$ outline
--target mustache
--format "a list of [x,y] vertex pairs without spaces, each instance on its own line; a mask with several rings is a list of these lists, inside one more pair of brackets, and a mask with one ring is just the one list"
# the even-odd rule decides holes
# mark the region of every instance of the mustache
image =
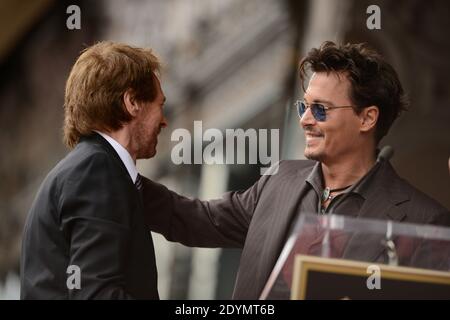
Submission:
[[307,126],[303,127],[303,128],[306,134],[307,133],[314,135],[321,135],[322,137],[323,133],[321,131],[317,130],[316,130],[310,126]]

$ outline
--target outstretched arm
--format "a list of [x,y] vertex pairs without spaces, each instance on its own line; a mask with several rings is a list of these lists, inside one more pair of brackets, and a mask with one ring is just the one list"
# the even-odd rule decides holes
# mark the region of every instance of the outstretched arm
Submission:
[[222,198],[209,201],[202,201],[198,199],[191,199],[181,196],[162,185],[145,178],[143,192],[144,212],[146,221],[151,230],[162,234],[170,241],[179,242],[187,246],[210,247],[243,247],[251,219],[258,202],[261,191],[268,177],[264,176],[247,190],[225,193]]

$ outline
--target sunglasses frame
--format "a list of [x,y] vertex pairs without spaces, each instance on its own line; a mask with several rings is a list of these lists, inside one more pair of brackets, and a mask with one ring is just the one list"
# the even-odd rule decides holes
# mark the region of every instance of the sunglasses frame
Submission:
[[[299,118],[301,119],[308,108],[311,108],[311,112],[316,121],[324,122],[327,118],[325,113],[329,110],[338,109],[350,108],[354,109],[354,106],[327,106],[320,103],[312,103],[308,105],[305,101],[301,100],[297,100],[294,104],[296,107]],[[301,106],[303,105],[305,106],[303,114],[301,112]],[[317,111],[318,109],[319,108],[323,109],[321,111]],[[321,112],[323,114],[323,118],[321,114]]]

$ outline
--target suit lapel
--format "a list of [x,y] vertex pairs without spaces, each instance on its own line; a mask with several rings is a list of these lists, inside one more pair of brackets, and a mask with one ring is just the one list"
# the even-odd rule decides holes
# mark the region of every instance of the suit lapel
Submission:
[[[399,183],[400,179],[390,164],[386,163],[381,166],[379,171],[374,177],[370,185],[366,186],[366,191],[364,195],[366,199],[359,213],[358,218],[367,218],[385,220],[390,220],[395,222],[399,222],[405,220],[406,214],[398,205],[409,200],[409,195],[403,191]],[[384,238],[382,235],[375,235],[363,232],[359,233],[355,233],[348,242],[343,257],[349,259],[368,261],[376,261],[385,249],[381,242]]]
[[289,197],[285,202],[285,206],[280,208],[278,214],[273,214],[271,231],[267,236],[264,242],[264,250],[263,250],[260,258],[263,263],[259,263],[259,274],[258,293],[261,291],[267,280],[270,273],[278,258],[285,243],[298,216],[297,211],[300,201],[307,201],[309,200],[304,198],[308,188],[305,178],[311,170],[311,167],[306,167],[299,170],[292,183],[285,186],[289,191]]
[[366,199],[360,210],[358,217],[363,218],[368,218],[383,219],[397,221],[402,221],[406,215],[404,211],[400,209],[397,205],[401,203],[409,200],[409,195],[403,191],[399,183],[400,179],[390,164],[391,163],[385,163],[379,168],[379,172],[375,174],[371,183],[366,187],[366,191],[364,195]]
[[93,143],[99,145],[110,155],[115,159],[118,165],[121,169],[123,174],[124,174],[128,177],[130,176],[126,167],[119,155],[116,151],[107,140],[106,140],[99,134],[95,132],[94,132],[89,136],[81,139],[89,143]]

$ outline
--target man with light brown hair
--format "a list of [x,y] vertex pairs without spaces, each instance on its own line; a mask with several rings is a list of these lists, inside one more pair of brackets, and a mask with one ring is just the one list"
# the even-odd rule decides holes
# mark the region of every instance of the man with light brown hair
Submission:
[[64,141],[68,147],[73,149],[46,177],[39,190],[28,216],[23,235],[21,266],[21,299],[158,299],[156,266],[152,238],[143,221],[141,190],[142,182],[135,165],[137,159],[150,158],[156,154],[157,137],[161,129],[168,125],[162,111],[165,100],[159,81],[160,62],[150,49],[143,49],[112,42],[100,42],[84,50],[73,67],[67,81],[65,95]]

